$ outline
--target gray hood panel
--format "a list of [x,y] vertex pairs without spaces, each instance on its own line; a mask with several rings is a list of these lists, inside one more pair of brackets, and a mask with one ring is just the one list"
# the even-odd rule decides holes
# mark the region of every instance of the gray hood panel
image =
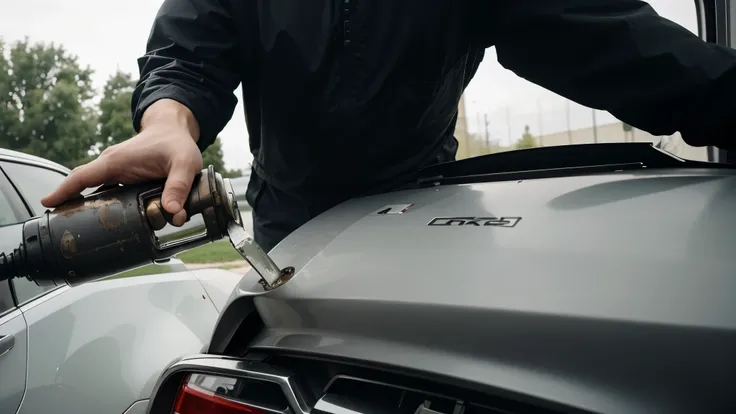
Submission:
[[[636,412],[654,408],[667,412],[703,412],[704,404],[724,403],[723,385],[736,382],[736,262],[736,177],[727,171],[675,171],[629,173],[449,186],[393,193],[347,202],[300,228],[272,252],[279,266],[294,265],[299,273],[283,287],[255,298],[267,328],[256,344],[371,360],[459,377],[498,387],[508,387],[582,407],[609,412]],[[523,217],[516,227],[426,226],[434,217]],[[385,205],[414,203],[404,215],[371,215]],[[253,290],[251,274],[241,281],[241,289]],[[384,349],[377,353],[359,344],[373,344]]]

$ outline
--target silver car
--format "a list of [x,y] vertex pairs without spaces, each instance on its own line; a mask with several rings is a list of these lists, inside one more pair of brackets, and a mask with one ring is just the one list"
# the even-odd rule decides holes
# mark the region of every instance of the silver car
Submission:
[[622,413],[699,413],[736,412],[733,385],[736,381],[736,225],[736,168],[729,165],[682,160],[646,143],[621,143],[538,148],[496,154],[432,167],[396,184],[395,190],[346,202],[313,219],[284,240],[270,254],[279,267],[294,266],[295,276],[274,289],[263,290],[253,270],[242,278],[221,315],[206,353],[186,357],[169,367],[159,380],[149,414],[235,413],[343,414],[348,413],[467,414],[581,412]]
[[[156,380],[164,369],[180,357],[205,350],[220,311],[238,279],[230,272],[215,270],[188,271],[179,260],[173,260],[136,270],[138,277],[119,275],[72,289],[67,286],[43,288],[26,279],[16,279],[0,283],[0,414],[44,414],[49,413],[90,414],[132,414],[144,412]],[[39,200],[54,189],[70,170],[43,159],[0,149],[0,251],[8,251],[17,245],[21,235],[21,222],[44,211]]]

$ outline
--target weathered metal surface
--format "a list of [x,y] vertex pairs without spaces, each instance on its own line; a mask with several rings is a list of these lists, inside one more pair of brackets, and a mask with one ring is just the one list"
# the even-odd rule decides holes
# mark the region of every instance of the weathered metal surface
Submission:
[[17,276],[27,276],[40,285],[80,284],[171,257],[178,253],[225,237],[228,233],[228,223],[235,222],[242,226],[237,205],[232,194],[232,187],[210,166],[196,177],[187,201],[184,206],[188,218],[196,214],[202,215],[207,232],[201,235],[163,243],[157,238],[155,231],[172,222],[173,216],[163,209],[161,203],[163,183],[149,183],[138,185],[104,187],[87,196],[69,201],[56,209],[26,222],[23,227],[23,241],[13,254]]

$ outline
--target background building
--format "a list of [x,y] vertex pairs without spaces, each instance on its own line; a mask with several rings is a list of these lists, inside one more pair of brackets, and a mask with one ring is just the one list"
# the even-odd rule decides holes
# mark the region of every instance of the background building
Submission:
[[457,159],[472,157],[469,146],[469,140],[470,138],[468,130],[468,125],[465,107],[465,98],[463,94],[460,100],[458,107],[458,118],[455,131],[455,137],[458,141]]
[[593,127],[555,133],[536,137],[537,146],[549,146],[592,143],[633,142],[647,142],[660,143],[661,148],[682,158],[701,161],[708,161],[706,147],[693,147],[686,144],[679,133],[668,136],[655,136],[641,130],[633,129],[625,131],[623,122],[616,122],[598,126],[594,129]]
[[[682,158],[701,161],[708,161],[707,151],[705,147],[693,147],[686,144],[679,133],[668,136],[655,136],[644,131],[628,127],[619,121],[609,122],[603,124],[589,127],[565,130],[536,136],[532,131],[533,142],[536,147],[596,143],[631,142],[648,142],[657,143],[662,149]],[[469,120],[466,111],[465,96],[460,101],[455,135],[459,143],[457,158],[462,159],[502,151],[514,150],[523,134],[516,138],[510,137],[505,140],[486,138],[489,134],[487,128],[503,130],[512,128],[516,130],[523,129],[528,131],[528,122],[538,118],[537,114],[528,114],[510,125],[494,116],[490,123],[486,114],[476,114],[481,122],[486,121],[485,132],[470,132],[469,127]],[[547,114],[547,122],[554,123],[554,117],[565,117],[564,113]],[[540,124],[537,130],[542,129]]]

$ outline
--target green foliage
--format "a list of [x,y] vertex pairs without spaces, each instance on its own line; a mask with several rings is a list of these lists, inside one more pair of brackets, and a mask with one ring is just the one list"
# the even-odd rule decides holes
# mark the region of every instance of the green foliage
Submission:
[[517,141],[515,145],[516,149],[520,149],[533,148],[537,146],[535,137],[529,132],[529,125],[525,126],[525,131],[521,138]]
[[76,56],[70,54],[60,45],[39,43],[31,44],[27,39],[10,46],[0,41],[0,135],[0,147],[16,150],[50,159],[68,166],[74,166],[87,156],[90,149],[96,140],[96,109],[93,103],[94,91],[91,82],[92,69],[81,67]]
[[213,144],[212,144],[202,153],[203,163],[205,168],[210,165],[214,166],[215,170],[219,172],[225,171],[221,141],[219,137],[218,137]]
[[632,131],[633,127],[630,125],[626,123],[622,123],[624,133],[625,132],[627,132]]
[[233,247],[229,242],[222,240],[216,242],[207,244],[198,248],[181,253],[176,257],[185,263],[215,263],[237,261],[241,261],[242,257]]
[[212,144],[202,153],[203,159],[203,166],[207,167],[212,164],[217,172],[218,171],[225,178],[232,178],[239,177],[243,175],[242,171],[238,170],[229,170],[225,168],[221,139],[218,137],[213,144]]
[[131,101],[136,82],[130,74],[119,71],[109,78],[104,87],[103,96],[99,105],[99,122],[100,126],[99,133],[99,150],[106,148],[124,141],[135,135],[135,131],[133,127],[132,120]]
[[[136,134],[132,124],[131,101],[133,92],[137,82],[130,74],[119,71],[107,79],[98,103],[95,103],[96,93],[91,83],[92,69],[81,67],[76,56],[70,54],[62,47],[54,44],[32,43],[27,39],[9,46],[0,39],[0,147],[19,151],[50,159],[71,168],[92,160],[105,148],[127,140]],[[242,171],[230,171],[225,168],[220,138],[203,153],[204,165],[211,164],[226,177],[240,176]]]

